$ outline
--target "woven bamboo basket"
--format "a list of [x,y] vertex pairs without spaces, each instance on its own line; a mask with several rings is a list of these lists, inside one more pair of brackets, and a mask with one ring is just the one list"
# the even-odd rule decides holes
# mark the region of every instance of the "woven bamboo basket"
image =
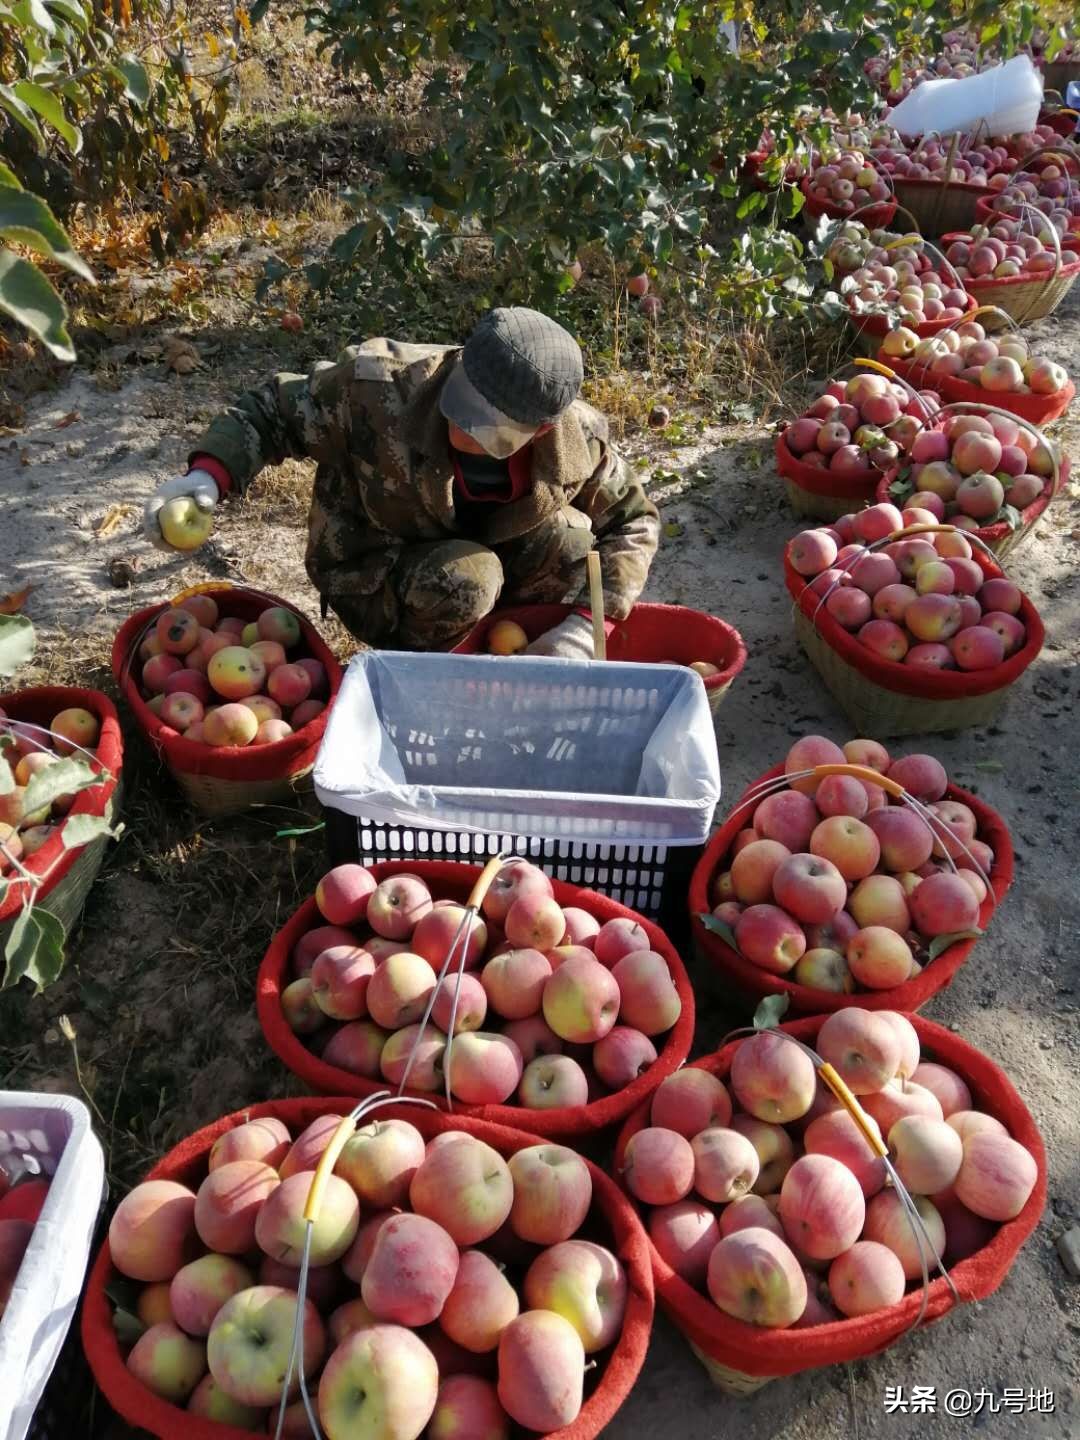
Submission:
[[792,479],[784,477],[784,488],[793,513],[797,517],[833,521],[858,508],[862,508],[864,500],[818,494],[805,489]]
[[[994,277],[967,277],[963,284],[980,306],[992,307],[1021,325],[1042,319],[1054,312],[1066,298],[1080,273],[1080,260],[1063,267],[1061,242],[1055,229],[1049,226],[1055,254],[1055,269],[1049,274]],[[1005,327],[1006,321],[1000,316],[991,316],[983,322],[987,331],[996,331]],[[945,234],[943,243],[964,239],[971,227],[964,227],[963,233]],[[1041,212],[1023,205],[1020,216],[1041,216]]]
[[1049,90],[1054,91],[1062,95],[1066,93],[1069,84],[1080,79],[1080,59],[1075,58],[1065,61],[1055,61],[1046,64],[1043,71],[1044,85],[1044,91]]
[[[871,311],[859,315],[849,309],[848,320],[855,333],[855,350],[864,358],[874,358],[886,335],[893,326],[894,318],[899,318],[921,338],[934,336],[970,318],[978,303],[969,292],[969,303],[959,321],[938,318],[910,324],[902,312]],[[962,280],[941,249],[923,235],[909,237],[935,254],[942,269],[951,272],[952,284],[961,289],[967,290],[966,282]],[[917,225],[917,216],[903,205],[897,204],[897,212]],[[885,248],[896,249],[903,240],[895,240]]]
[[[323,663],[330,688],[326,709],[296,733],[271,744],[238,748],[211,747],[187,740],[160,721],[143,700],[136,679],[138,645],[164,605],[157,605],[131,615],[118,632],[113,644],[112,667],[114,677],[146,738],[166,764],[183,793],[200,812],[211,817],[229,815],[257,805],[290,805],[311,788],[311,774],[329,711],[340,684],[342,669],[316,629],[303,615],[298,615],[305,652]],[[216,581],[174,597],[176,601],[198,592],[210,594],[218,603],[222,614],[253,620],[267,605],[295,609],[277,596]]]
[[[64,687],[38,687],[4,699],[4,707],[12,720],[22,719],[44,724],[61,709],[76,705],[92,709],[102,722],[102,734],[97,747],[98,765],[107,773],[103,783],[78,794],[69,814],[103,815],[111,826],[119,815],[122,799],[121,771],[123,752],[118,716],[111,702],[100,692]],[[56,837],[24,863],[32,873],[56,877],[42,883],[34,905],[54,915],[69,933],[77,921],[102,864],[109,841],[107,834],[97,837],[79,849],[64,853],[60,839],[61,825]],[[22,888],[16,881],[0,909],[0,949],[6,941],[22,905]]]
[[[939,425],[953,413],[986,415],[997,414],[1011,418],[1019,425],[1033,433],[1042,443],[1050,458],[1052,469],[1050,482],[1036,499],[1020,512],[1021,523],[1014,529],[1004,520],[965,533],[987,547],[1000,562],[1029,537],[1053,500],[1061,493],[1069,478],[1069,464],[1067,458],[1059,454],[1059,446],[1044,435],[1034,423],[1015,413],[998,406],[977,401],[959,400],[944,405],[935,417],[934,426]],[[887,502],[893,499],[891,487],[899,472],[895,469],[886,474],[878,485],[875,497],[877,502]]]

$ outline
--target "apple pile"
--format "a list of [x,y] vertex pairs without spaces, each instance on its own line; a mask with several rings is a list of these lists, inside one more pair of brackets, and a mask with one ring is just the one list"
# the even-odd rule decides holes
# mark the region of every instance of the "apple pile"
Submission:
[[958,321],[976,305],[958,278],[960,272],[945,274],[935,269],[933,261],[914,245],[900,245],[889,250],[880,245],[870,252],[865,263],[844,276],[840,290],[853,314],[885,313],[896,321],[915,328],[930,321]]
[[[611,1348],[621,1331],[629,1286],[623,1266],[608,1248],[578,1234],[589,1222],[594,1194],[590,1169],[571,1149],[538,1143],[505,1158],[481,1139],[451,1128],[428,1141],[407,1120],[373,1120],[350,1137],[328,1181],[314,1226],[302,1329],[305,1372],[327,1440],[410,1440],[470,1435],[506,1440],[511,1422],[544,1434],[572,1423],[581,1408],[587,1359]],[[109,1227],[110,1256],[119,1273],[141,1284],[136,1313],[145,1328],[126,1357],[128,1370],[154,1394],[201,1417],[272,1434],[298,1316],[298,1281],[305,1231],[304,1211],[319,1160],[342,1117],[327,1113],[296,1136],[276,1117],[255,1118],[220,1136],[209,1153],[209,1169],[196,1189],[164,1178],[141,1183],[122,1200]],[[285,1437],[311,1436],[296,1376],[289,1394]]]
[[898,180],[927,180],[988,188],[996,174],[1008,175],[1018,168],[1019,162],[1009,151],[1004,143],[992,144],[988,142],[976,145],[954,156],[951,170],[946,173],[950,144],[950,140],[929,138],[918,142],[910,151],[905,145],[887,144],[875,148],[872,157],[876,165]]
[[786,774],[829,763],[863,765],[895,780],[929,809],[929,825],[877,785],[848,776],[793,780],[790,787],[764,797],[752,808],[708,890],[714,917],[727,928],[740,955],[769,973],[788,976],[797,984],[840,994],[891,989],[922,972],[939,937],[975,930],[987,888],[976,866],[989,876],[995,856],[980,835],[970,807],[946,798],[947,774],[938,759],[923,753],[893,758],[881,743],[857,738],[840,747],[823,736],[809,735],[795,742],[785,760]]
[[1015,175],[1006,187],[990,203],[995,214],[1018,217],[1033,210],[1040,212],[1064,236],[1068,230],[1080,229],[1080,182],[1056,163],[1049,161],[1036,171],[1024,170]]
[[814,158],[814,162],[804,186],[806,194],[825,204],[836,207],[847,214],[871,204],[886,202],[891,198],[891,190],[862,150],[826,145]]
[[1010,145],[1024,156],[1029,155],[1035,151],[1046,148],[1061,148],[1063,138],[1053,126],[1045,122],[1039,122],[1031,132],[1021,132],[1008,138]]
[[847,475],[863,474],[869,469],[887,470],[911,446],[929,415],[940,406],[939,398],[928,391],[916,399],[907,389],[879,375],[861,374],[847,381],[831,381],[803,415],[786,427],[782,434],[788,450],[805,464]]
[[326,669],[318,659],[297,654],[304,637],[295,613],[281,606],[268,607],[251,623],[233,616],[222,617],[212,596],[196,593],[161,613],[140,645],[142,691],[149,707],[176,735],[214,747],[241,747],[274,743],[301,729],[324,710],[329,691]]
[[[817,1080],[811,1056],[781,1032],[764,1030],[738,1043],[727,1084],[703,1068],[687,1067],[664,1081],[653,1096],[649,1126],[630,1137],[622,1158],[624,1185],[647,1208],[647,1226],[652,1244],[669,1267],[728,1315],[758,1326],[803,1328],[887,1309],[923,1283],[918,1245],[897,1191],[852,1117]],[[954,1070],[921,1056],[918,1034],[905,1015],[851,1008],[835,1012],[823,1022],[814,1047],[850,1087],[882,1139],[938,1253],[950,1265],[975,1253],[1024,1208],[1038,1178],[1036,1160],[995,1117],[975,1109],[969,1085]]]
[[[885,502],[796,536],[787,549],[789,563],[824,600],[824,608],[844,629],[852,632],[863,646],[882,659],[924,668],[978,671],[994,668],[1025,645],[1027,631],[1020,614],[1024,595],[1011,580],[986,577],[963,534],[943,533],[899,540],[873,551],[866,546],[911,524],[936,524],[941,517],[927,509],[912,507],[903,511]],[[956,486],[954,494],[973,530],[1000,510],[1003,487],[994,475],[972,469]],[[968,432],[973,440],[997,440],[977,432]],[[953,468],[945,462],[933,462],[942,472]],[[969,446],[958,451],[967,465]],[[979,519],[971,519],[970,508],[980,510]],[[921,471],[919,485],[931,466]]]
[[[969,232],[961,232],[952,236],[945,253],[961,278],[982,281],[1023,276],[1030,278],[1053,276],[1058,266],[1058,252],[1045,225],[1036,234],[1024,229],[1021,221],[1001,219],[991,226],[977,225]],[[1080,263],[1080,252],[1062,245],[1060,259],[1062,269]],[[1046,225],[1061,226],[1059,234],[1065,234],[1068,223],[1047,216]],[[1080,245],[1080,235],[1074,241]]]
[[890,332],[883,343],[881,357],[886,361],[900,359],[925,370],[931,380],[957,379],[974,385],[988,393],[990,403],[999,403],[998,396],[1035,394],[1048,396],[1059,394],[1069,383],[1069,375],[1063,366],[1032,354],[1027,340],[1019,333],[1010,333],[999,339],[989,336],[979,321],[965,321],[955,328],[922,339],[912,330],[902,327]]
[[[971,532],[1009,518],[1007,507],[1020,512],[1040,497],[1053,473],[1053,457],[1046,442],[1008,416],[993,414],[986,416],[951,413],[938,428],[921,432],[911,444],[909,469],[902,473],[897,495],[907,510],[919,510],[921,522],[929,523],[928,514]],[[950,558],[972,559],[957,536],[927,537]],[[997,379],[1003,359],[1012,366],[1020,363],[1008,357],[1019,352],[1004,339],[997,345],[1009,347],[1009,354],[987,362]],[[1056,365],[1029,371],[1039,384],[1056,381]],[[956,574],[956,594],[968,593],[975,581],[974,570],[969,571],[967,591]],[[977,358],[990,352],[970,347],[966,355]],[[909,555],[908,568],[921,568],[922,561]]]
[[34,855],[47,843],[74,802],[75,795],[61,796],[30,813],[26,805],[28,789],[34,776],[64,757],[87,758],[82,752],[95,752],[100,738],[100,724],[96,715],[80,707],[72,707],[59,712],[50,722],[48,736],[37,727],[22,727],[0,708],[0,756],[8,761],[14,783],[13,789],[0,794],[0,839],[7,854],[0,852],[0,877],[11,877],[15,868],[9,859],[20,860]]
[[[407,1075],[410,1089],[434,1092],[444,1088],[443,1056],[453,1017],[450,1092],[471,1106],[515,1102],[530,1110],[580,1106],[626,1086],[658,1059],[654,1040],[669,1031],[681,1014],[681,1001],[664,958],[650,948],[648,933],[632,918],[615,918],[602,925],[584,909],[559,906],[545,872],[521,859],[503,866],[488,892],[469,939],[455,1012],[456,974],[439,983],[430,1020]],[[434,899],[423,879],[405,873],[379,882],[362,866],[347,863],[328,872],[315,890],[324,924],[302,936],[292,954],[294,978],[281,993],[282,1010],[289,1027],[329,1063],[367,1078],[400,1085],[419,1035],[420,1025],[465,910],[452,899]]]

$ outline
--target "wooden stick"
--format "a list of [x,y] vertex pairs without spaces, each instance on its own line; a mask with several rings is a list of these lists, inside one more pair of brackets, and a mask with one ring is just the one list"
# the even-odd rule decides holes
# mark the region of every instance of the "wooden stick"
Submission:
[[606,635],[604,621],[604,600],[602,586],[600,559],[597,551],[591,550],[586,557],[593,633],[594,658],[598,660],[606,660]]

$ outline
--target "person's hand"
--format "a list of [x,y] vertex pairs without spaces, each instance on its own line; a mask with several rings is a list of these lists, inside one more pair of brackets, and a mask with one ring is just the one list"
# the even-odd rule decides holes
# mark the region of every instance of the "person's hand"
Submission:
[[143,530],[145,536],[156,549],[171,551],[178,548],[195,548],[191,546],[177,546],[168,542],[162,532],[160,521],[160,512],[167,503],[181,497],[190,497],[200,512],[209,517],[217,505],[220,495],[218,484],[205,470],[194,469],[184,475],[175,477],[162,484],[145,506],[143,517]]
[[592,622],[582,615],[572,614],[559,624],[543,634],[526,648],[525,654],[581,661],[594,659],[593,631]]

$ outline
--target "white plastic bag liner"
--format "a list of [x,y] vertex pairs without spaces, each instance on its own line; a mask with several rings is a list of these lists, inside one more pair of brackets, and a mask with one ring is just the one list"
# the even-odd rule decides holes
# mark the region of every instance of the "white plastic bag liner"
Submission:
[[919,136],[934,132],[944,135],[977,131],[979,137],[1012,135],[1031,131],[1037,123],[1043,97],[1043,79],[1029,57],[1020,56],[968,78],[925,80],[884,117],[904,136]]
[[7,1149],[10,1141],[23,1153],[60,1157],[0,1325],[0,1440],[24,1440],[74,1315],[83,1284],[95,1227],[105,1190],[103,1152],[91,1128],[89,1112],[81,1102],[69,1096],[19,1092],[0,1092],[0,1150]]
[[701,678],[683,666],[566,661],[558,659],[370,651],[356,655],[347,668],[314,769],[315,789],[322,804],[371,822],[429,829],[468,830],[587,842],[684,845],[704,843],[720,793],[719,763],[711,714]]

